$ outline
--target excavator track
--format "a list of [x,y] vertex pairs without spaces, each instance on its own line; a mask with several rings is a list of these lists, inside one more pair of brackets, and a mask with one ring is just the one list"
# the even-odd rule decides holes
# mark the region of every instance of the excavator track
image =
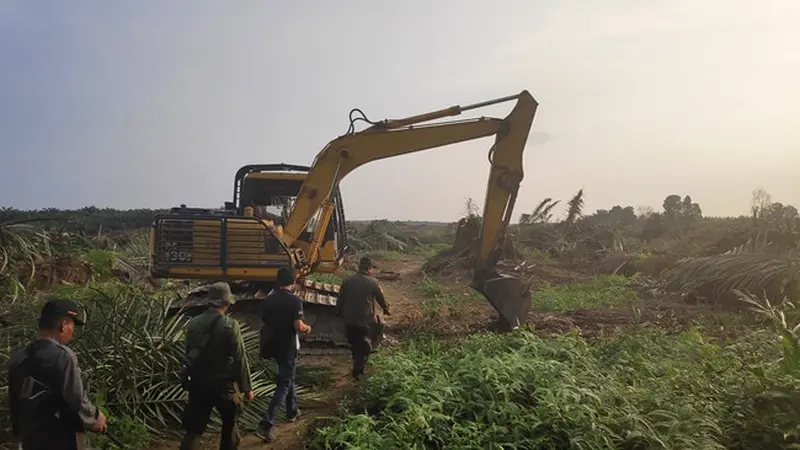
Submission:
[[[307,279],[298,280],[294,293],[303,300],[304,321],[312,327],[312,332],[307,335],[300,335],[302,355],[320,355],[349,353],[350,346],[346,338],[344,325],[336,315],[336,303],[340,287],[336,284],[318,282]],[[261,327],[261,303],[265,297],[249,289],[243,290],[235,284],[232,288],[236,301],[230,310],[231,315],[256,330]],[[183,309],[184,313],[193,315],[205,308],[206,300],[205,285],[189,291],[187,296],[170,304],[170,310],[174,312]]]

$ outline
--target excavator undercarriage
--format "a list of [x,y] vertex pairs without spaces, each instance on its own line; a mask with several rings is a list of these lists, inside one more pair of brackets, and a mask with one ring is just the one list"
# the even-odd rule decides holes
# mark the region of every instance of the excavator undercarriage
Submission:
[[[312,326],[312,333],[302,336],[301,354],[337,354],[347,352],[349,347],[344,331],[344,327],[335,315],[334,310],[339,288],[337,284],[316,282],[307,278],[299,281],[294,292],[303,300],[305,322]],[[261,302],[264,296],[263,292],[271,289],[270,284],[261,282],[230,282],[232,292],[237,302],[229,309],[232,315],[252,328],[257,330],[261,325]],[[180,312],[191,315],[202,311],[206,306],[206,284],[192,290],[185,298],[171,304],[172,313]],[[382,328],[376,328],[373,338],[379,342],[382,338]]]

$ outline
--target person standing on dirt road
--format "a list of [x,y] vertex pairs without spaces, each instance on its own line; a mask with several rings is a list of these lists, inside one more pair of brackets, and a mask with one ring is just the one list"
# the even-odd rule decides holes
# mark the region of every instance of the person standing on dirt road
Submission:
[[377,267],[370,257],[361,257],[358,272],[345,279],[341,286],[337,304],[337,315],[343,319],[347,338],[351,348],[353,363],[351,374],[355,379],[359,379],[364,372],[367,361],[372,350],[373,330],[377,329],[380,319],[375,310],[375,300],[379,304],[385,315],[389,316],[390,314],[382,288],[374,277]]
[[311,327],[304,322],[302,300],[291,291],[296,279],[294,271],[288,267],[281,267],[277,273],[277,287],[262,300],[262,320],[261,357],[274,359],[278,365],[276,389],[256,433],[258,437],[267,442],[274,440],[273,429],[275,425],[278,408],[285,402],[287,419],[294,422],[300,413],[297,402],[295,380],[296,370],[300,345],[298,333],[311,333]]
[[53,299],[46,302],[39,316],[39,338],[14,352],[11,356],[8,367],[9,391],[9,406],[14,437],[19,439],[24,450],[70,450],[86,448],[85,430],[103,434],[106,430],[106,416],[90,402],[81,380],[81,373],[76,354],[68,345],[73,337],[75,326],[84,325],[79,307],[75,302],[65,299]]
[[250,401],[254,398],[251,386],[251,375],[239,324],[236,320],[226,315],[228,308],[236,302],[227,283],[219,282],[208,286],[208,297],[209,309],[192,319],[187,326],[186,335],[186,355],[197,355],[197,365],[191,383],[188,387],[189,399],[183,414],[183,426],[185,434],[180,446],[180,450],[195,450],[200,448],[200,439],[208,424],[212,410],[216,409],[220,416],[222,423],[219,450],[230,450],[238,448],[240,437],[236,421],[241,411],[243,400]]

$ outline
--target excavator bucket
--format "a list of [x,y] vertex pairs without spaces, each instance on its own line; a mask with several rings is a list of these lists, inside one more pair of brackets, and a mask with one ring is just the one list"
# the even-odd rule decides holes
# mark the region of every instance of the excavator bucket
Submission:
[[493,274],[494,276],[488,278],[481,282],[476,283],[473,287],[484,295],[500,316],[501,327],[506,331],[514,330],[525,323],[531,306],[530,285],[523,282],[516,277],[500,274]]

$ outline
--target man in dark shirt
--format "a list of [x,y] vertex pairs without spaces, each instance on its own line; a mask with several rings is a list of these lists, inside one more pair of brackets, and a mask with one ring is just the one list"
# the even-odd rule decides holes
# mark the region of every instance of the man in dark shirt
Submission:
[[285,402],[288,421],[294,421],[299,415],[296,394],[295,382],[296,368],[299,350],[299,337],[297,333],[310,333],[312,328],[303,321],[302,300],[291,292],[292,288],[295,283],[295,274],[291,268],[283,267],[277,271],[277,286],[262,302],[262,333],[268,334],[263,343],[264,351],[263,356],[274,359],[278,363],[277,385],[267,410],[264,415],[256,435],[268,443],[274,439],[273,431],[278,408]]
[[345,325],[346,335],[351,348],[353,361],[352,376],[357,379],[363,374],[369,355],[372,350],[372,330],[379,324],[379,318],[375,311],[375,300],[380,305],[385,315],[389,316],[390,312],[381,287],[373,276],[377,268],[373,261],[368,257],[364,257],[360,260],[358,272],[345,279],[341,286],[337,302],[337,315],[342,318]]
[[200,448],[200,438],[207,426],[212,410],[216,408],[220,416],[222,423],[219,449],[226,450],[237,448],[240,440],[239,432],[236,423],[242,407],[242,395],[248,402],[253,399],[249,366],[239,324],[236,320],[226,315],[227,310],[235,301],[227,283],[221,282],[208,286],[208,295],[209,309],[192,319],[187,326],[186,335],[186,355],[197,355],[196,377],[189,386],[189,400],[184,412],[183,425],[186,432],[180,446],[180,450],[192,450]]
[[106,416],[90,402],[82,384],[81,373],[76,354],[67,345],[72,340],[75,326],[84,325],[78,305],[74,302],[64,299],[52,299],[44,305],[39,317],[39,338],[13,353],[8,364],[9,382],[9,406],[14,437],[20,440],[25,450],[71,450],[86,447],[84,431],[106,432]]

